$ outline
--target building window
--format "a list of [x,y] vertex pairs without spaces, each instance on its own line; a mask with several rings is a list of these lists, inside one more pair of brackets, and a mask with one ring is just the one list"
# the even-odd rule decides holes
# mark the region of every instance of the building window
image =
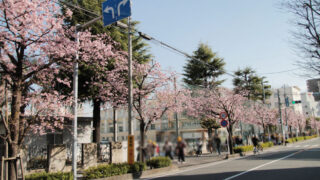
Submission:
[[114,132],[114,128],[113,127],[109,127],[109,132],[111,132],[109,133]]
[[61,133],[48,133],[47,136],[47,143],[50,144],[63,144],[63,134]]
[[119,128],[119,132],[123,132],[123,127],[121,126],[119,126],[118,130]]
[[151,124],[151,130],[155,130],[155,126],[156,128],[155,124]]

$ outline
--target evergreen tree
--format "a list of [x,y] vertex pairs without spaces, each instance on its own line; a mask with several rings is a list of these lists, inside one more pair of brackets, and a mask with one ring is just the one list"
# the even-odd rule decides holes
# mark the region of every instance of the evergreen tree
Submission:
[[233,74],[236,76],[233,80],[233,84],[235,87],[234,89],[236,93],[246,92],[246,96],[248,99],[257,100],[263,100],[263,95],[262,82],[263,84],[265,97],[266,99],[271,96],[271,92],[270,90],[271,86],[266,84],[268,82],[264,81],[264,77],[261,77],[257,75],[255,71],[251,68],[247,67],[242,70],[240,69]]
[[193,56],[189,59],[187,65],[183,67],[185,72],[184,75],[184,82],[189,86],[201,86],[207,88],[213,88],[220,85],[224,80],[218,80],[218,77],[223,74],[224,74],[224,69],[225,63],[223,59],[217,56],[217,53],[214,53],[208,45],[201,43],[200,43],[198,48],[195,52],[194,50]]

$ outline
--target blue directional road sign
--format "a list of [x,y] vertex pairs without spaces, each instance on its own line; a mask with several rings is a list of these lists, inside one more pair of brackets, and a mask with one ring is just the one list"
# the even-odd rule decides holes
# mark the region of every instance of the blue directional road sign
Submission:
[[122,19],[127,17],[131,16],[131,5],[130,0],[106,0],[106,1],[102,3],[102,8],[103,20],[104,26],[106,26]]

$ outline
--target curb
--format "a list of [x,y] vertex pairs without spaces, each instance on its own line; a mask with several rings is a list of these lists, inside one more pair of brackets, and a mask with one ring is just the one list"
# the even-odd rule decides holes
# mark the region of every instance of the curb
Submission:
[[131,173],[122,175],[108,177],[104,178],[94,179],[95,180],[130,180],[142,178],[145,178],[151,175],[164,172],[169,172],[173,171],[178,170],[178,167],[175,165],[170,165],[172,166],[162,168],[152,169],[143,171],[140,173],[135,174]]

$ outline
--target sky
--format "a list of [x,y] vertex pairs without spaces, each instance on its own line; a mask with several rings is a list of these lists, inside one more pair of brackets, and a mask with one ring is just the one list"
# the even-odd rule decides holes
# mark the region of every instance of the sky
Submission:
[[[293,16],[279,5],[284,0],[177,0],[132,0],[132,19],[140,22],[137,29],[155,38],[189,54],[193,53],[201,42],[209,45],[213,51],[218,53],[218,56],[224,58],[227,72],[232,73],[240,68],[251,67],[261,76],[265,76],[273,88],[279,88],[285,84],[291,86],[298,86],[302,91],[306,91],[306,82],[307,78],[302,76],[303,72],[297,70],[284,73],[268,74],[270,73],[295,69],[300,68],[294,64],[300,58],[296,50],[292,44],[293,39],[291,33],[295,28],[292,22]],[[156,61],[160,63],[163,69],[170,69],[179,73],[183,73],[183,67],[188,62],[185,57],[154,42],[148,42],[150,45],[150,51]],[[232,76],[225,75],[221,78],[226,80],[223,86],[232,88]]]

